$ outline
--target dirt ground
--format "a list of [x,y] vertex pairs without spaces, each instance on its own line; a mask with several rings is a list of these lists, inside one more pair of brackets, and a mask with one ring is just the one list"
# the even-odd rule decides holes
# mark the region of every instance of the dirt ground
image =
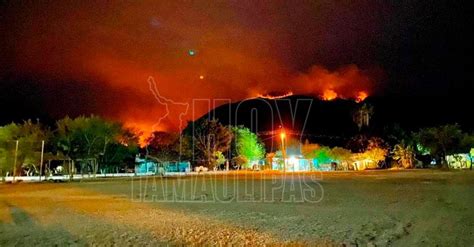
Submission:
[[331,172],[304,174],[286,174],[253,172],[224,175],[203,175],[178,178],[143,177],[139,178],[110,179],[65,183],[0,184],[0,246],[84,245],[117,246],[168,245],[273,245],[368,246],[474,246],[474,171],[456,171],[415,170],[403,171]]

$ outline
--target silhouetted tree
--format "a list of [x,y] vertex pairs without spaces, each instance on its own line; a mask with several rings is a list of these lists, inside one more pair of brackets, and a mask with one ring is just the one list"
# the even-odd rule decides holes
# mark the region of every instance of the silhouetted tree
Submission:
[[147,154],[154,157],[159,160],[166,161],[174,161],[179,160],[180,150],[180,135],[177,133],[172,133],[161,131],[155,131],[146,141],[146,146]]
[[229,150],[233,135],[230,129],[223,125],[215,119],[210,120],[206,119],[202,119],[189,123],[184,131],[185,135],[191,138],[192,148],[195,161],[212,169],[216,164],[216,158],[215,154],[218,150],[223,153]]
[[446,155],[462,152],[463,147],[462,142],[465,137],[458,124],[451,125],[446,125],[437,127],[427,128],[422,129],[414,135],[418,143],[428,150],[430,154],[438,160],[441,167],[449,169],[449,167],[446,159]]
[[109,168],[114,168],[117,170],[125,165],[127,167],[133,167],[135,160],[134,161],[135,156],[138,152],[139,146],[139,141],[140,133],[132,129],[122,128],[119,135],[117,140],[111,143],[106,147],[106,151],[103,156],[102,162]]

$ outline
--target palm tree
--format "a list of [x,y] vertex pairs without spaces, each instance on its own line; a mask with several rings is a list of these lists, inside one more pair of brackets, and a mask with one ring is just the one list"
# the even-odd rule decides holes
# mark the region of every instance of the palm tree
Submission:
[[367,104],[364,104],[353,112],[353,120],[356,124],[358,126],[359,130],[363,128],[364,126],[368,127],[370,123],[370,119],[374,112],[373,107]]
[[393,157],[398,163],[400,167],[407,168],[413,168],[414,166],[414,150],[412,146],[410,145],[406,145],[402,143],[400,144],[395,145],[393,152]]

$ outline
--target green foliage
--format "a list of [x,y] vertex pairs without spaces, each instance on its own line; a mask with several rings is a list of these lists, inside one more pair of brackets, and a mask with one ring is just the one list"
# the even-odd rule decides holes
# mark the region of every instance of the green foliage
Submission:
[[219,166],[225,163],[226,159],[222,152],[218,151],[217,150],[214,154],[215,158],[215,163],[218,167]]
[[336,162],[340,164],[343,164],[345,168],[348,168],[348,165],[352,160],[353,153],[350,150],[339,147],[335,147],[331,149],[331,148],[323,146],[319,146],[318,144],[310,144],[309,142],[305,142],[305,143],[302,147],[302,152],[305,158],[310,159],[315,159],[321,164],[327,164],[332,162]]
[[98,156],[103,150],[103,144],[105,145],[113,136],[109,133],[113,131],[109,129],[109,124],[98,117],[80,117],[73,119],[67,118],[57,121],[57,136],[59,149],[73,158],[90,158]]
[[107,145],[119,139],[121,133],[122,127],[119,123],[105,121],[105,120],[97,116],[85,117],[81,116],[74,119],[67,117],[57,122],[57,128],[56,137],[58,149],[60,151],[66,155],[74,159],[81,158],[96,158],[100,155],[103,155],[106,151]]
[[[21,124],[12,123],[6,126],[0,127],[0,176],[4,176],[8,172],[16,171],[15,175],[19,175],[22,166],[31,166],[36,170],[37,165],[40,163],[40,158],[42,142],[43,141],[47,142],[50,137],[50,132],[42,127],[39,123],[33,123],[30,119]],[[17,167],[13,170],[15,151],[17,159],[16,161]],[[16,141],[18,141],[18,152],[16,152]]]
[[353,155],[351,151],[350,150],[339,147],[335,147],[331,149],[330,154],[331,159],[335,161],[344,162],[350,162],[351,160]]
[[233,135],[234,135],[235,153],[234,155],[244,157],[248,162],[252,160],[259,160],[265,158],[265,150],[264,146],[259,139],[257,135],[249,130],[249,129],[242,126],[232,127]]
[[[124,161],[129,161],[133,162],[133,158],[138,150],[138,135],[131,130],[123,127],[120,123],[107,121],[99,117],[91,116],[93,117],[80,117],[73,119],[67,117],[57,121],[57,128],[53,134],[48,130],[43,128],[40,124],[27,121],[22,124],[17,124],[13,123],[0,128],[0,176],[4,176],[8,172],[11,174],[14,169],[18,176],[22,168],[27,168],[30,172],[34,171],[38,172],[41,154],[42,141],[45,141],[44,157],[54,159],[55,157],[76,159],[86,159],[93,158],[105,166],[116,166],[123,165]],[[18,152],[16,152],[16,141],[18,141]],[[15,155],[17,167],[13,168],[15,161]]]
[[384,144],[380,139],[376,138],[374,139],[367,139],[365,146],[365,152],[356,153],[352,153],[351,150],[339,147],[330,148],[325,146],[318,146],[320,145],[306,143],[302,149],[305,154],[305,158],[310,159],[316,159],[319,164],[328,164],[334,162],[338,163],[342,169],[348,169],[350,164],[354,161],[363,161],[366,163],[371,165],[370,168],[376,168],[379,162],[384,161],[386,156],[389,150],[380,144]]
[[416,144],[416,149],[417,153],[421,154],[422,155],[429,155],[431,152],[431,150],[425,147],[419,143]]
[[463,152],[468,152],[469,148],[465,142],[469,140],[457,124],[452,125],[446,125],[437,127],[427,128],[422,129],[415,134],[415,138],[418,143],[427,150],[429,150],[430,154],[438,159],[443,167],[448,167],[446,159],[446,155],[448,155]]
[[333,161],[331,155],[331,150],[329,147],[321,146],[318,145],[318,146],[311,150],[309,150],[309,149],[305,151],[305,157],[308,159],[315,159],[319,162],[317,163],[324,164],[330,163]]
[[138,148],[138,136],[131,130],[124,128],[121,123],[108,121],[96,116],[86,117],[81,116],[74,119],[67,117],[57,121],[57,129],[55,135],[56,147],[58,152],[73,159],[89,159],[94,158],[104,165],[120,165],[125,158],[133,157]]
[[336,147],[332,148],[330,153],[331,157],[332,160],[338,164],[337,168],[340,169],[344,170],[348,170],[350,165],[353,160],[353,155],[351,151],[350,150],[339,147]]
[[310,158],[312,157],[313,153],[316,150],[320,148],[320,145],[316,144],[309,143],[309,142],[307,139],[304,144],[301,147],[301,153],[304,157],[309,159]]
[[324,147],[322,147],[318,149],[313,152],[313,159],[317,159],[320,164],[324,164],[331,163],[333,160],[331,156],[331,149],[328,147],[322,146]]

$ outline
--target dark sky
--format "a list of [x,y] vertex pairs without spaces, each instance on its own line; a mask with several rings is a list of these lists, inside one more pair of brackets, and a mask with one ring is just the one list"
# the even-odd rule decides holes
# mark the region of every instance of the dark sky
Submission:
[[[328,98],[338,97],[355,98],[365,95],[427,96],[443,98],[472,91],[472,30],[467,1],[293,1],[138,1],[134,3],[78,1],[38,1],[34,2],[2,1],[0,19],[1,45],[0,104],[14,106],[2,113],[2,121],[50,116],[56,118],[68,115],[89,114],[93,113],[120,120],[143,129],[175,129],[183,106],[174,102],[192,103],[192,99],[226,99],[236,101],[260,95],[303,94]],[[154,76],[160,97],[155,99],[147,78]],[[195,107],[194,116],[207,112],[207,107]],[[193,114],[188,111],[183,119],[193,119]]]

